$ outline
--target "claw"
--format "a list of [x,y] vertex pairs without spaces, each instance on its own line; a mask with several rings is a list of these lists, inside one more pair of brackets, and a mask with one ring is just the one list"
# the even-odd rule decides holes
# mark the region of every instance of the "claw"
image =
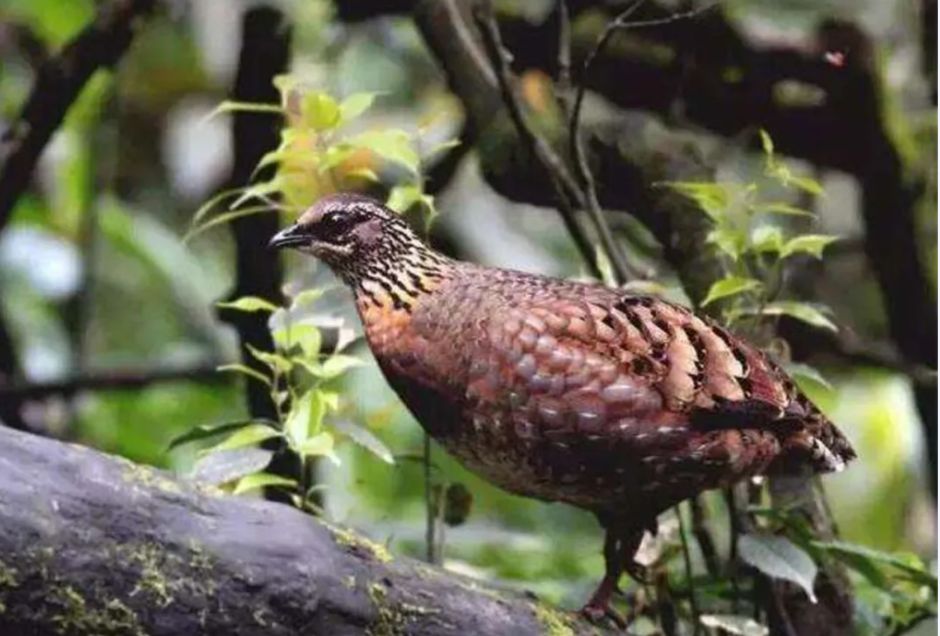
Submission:
[[606,619],[610,621],[617,627],[622,630],[626,630],[628,626],[626,618],[619,612],[608,605],[604,606],[594,605],[590,603],[582,608],[579,613],[582,617],[595,624],[600,625]]
[[653,578],[650,569],[638,563],[632,559],[627,559],[629,560],[624,564],[624,568],[628,575],[641,585],[648,585],[653,583]]

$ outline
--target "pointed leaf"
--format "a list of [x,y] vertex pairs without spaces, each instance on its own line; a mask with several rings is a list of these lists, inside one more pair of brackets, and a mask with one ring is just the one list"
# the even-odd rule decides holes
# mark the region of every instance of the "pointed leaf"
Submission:
[[751,247],[755,252],[764,253],[779,253],[783,245],[783,236],[780,228],[773,226],[765,225],[756,228],[752,234],[751,241]]
[[346,141],[349,145],[367,148],[388,161],[397,163],[407,168],[410,172],[417,174],[420,163],[420,157],[413,147],[411,138],[405,131],[392,129],[379,131],[369,131],[358,135]]
[[817,383],[830,391],[834,390],[833,386],[826,379],[816,368],[804,363],[789,362],[784,365],[787,372],[798,380],[802,378]]
[[172,450],[184,444],[209,438],[241,429],[257,422],[257,420],[248,419],[218,424],[204,425],[199,425],[180,435],[173,438],[168,446],[168,450]]
[[229,308],[244,312],[256,312],[258,311],[271,312],[277,311],[278,307],[272,303],[262,298],[253,296],[244,296],[233,301],[227,302],[218,302],[217,306],[221,308]]
[[759,132],[762,149],[765,155],[772,156],[774,153],[775,148],[772,139],[767,131],[763,129],[760,129]]
[[802,587],[811,601],[815,603],[816,599],[813,588],[818,568],[808,554],[784,537],[775,535],[750,533],[741,536],[738,545],[740,558],[770,577],[791,581]]
[[340,123],[340,108],[336,101],[329,95],[321,92],[304,94],[301,106],[302,110],[304,123],[315,131],[322,131],[332,129]]
[[830,552],[837,556],[842,555],[851,555],[862,558],[870,562],[888,566],[899,570],[911,580],[917,583],[928,586],[936,590],[938,585],[937,576],[927,570],[920,559],[913,555],[905,556],[873,549],[865,546],[839,541],[821,542],[815,541],[811,544],[817,548]]
[[363,361],[353,356],[338,354],[334,354],[325,360],[320,366],[319,376],[324,379],[331,379],[337,377],[352,368],[363,366]]
[[291,409],[285,421],[285,428],[290,444],[298,450],[307,439],[319,433],[322,427],[322,422],[326,408],[323,402],[321,392],[315,389],[310,389],[303,394],[291,405]]
[[371,107],[377,95],[376,93],[362,92],[364,93],[356,93],[343,100],[340,107],[342,123],[347,123],[351,120],[356,118]]
[[306,457],[328,457],[334,464],[339,464],[339,460],[334,451],[335,444],[335,440],[332,434],[327,431],[323,431],[305,440],[299,447],[300,454]]
[[761,313],[765,315],[786,315],[814,326],[834,331],[838,331],[838,327],[818,309],[812,305],[805,303],[794,301],[776,301],[763,307]]
[[221,451],[200,457],[187,478],[210,485],[219,485],[232,482],[246,475],[258,472],[267,467],[274,453],[267,450],[256,448],[241,448]]
[[754,207],[754,211],[760,213],[765,213],[798,216],[807,216],[812,217],[816,215],[811,211],[781,202],[773,202],[775,203],[759,204]]
[[221,451],[235,449],[255,445],[262,441],[275,437],[283,436],[281,432],[270,426],[263,424],[253,423],[248,426],[241,428],[220,443],[206,450],[203,454],[209,454]]
[[817,258],[821,258],[825,247],[838,239],[838,237],[825,235],[808,234],[793,238],[785,243],[780,251],[782,259],[797,253],[807,253]]
[[248,474],[240,479],[233,490],[233,494],[237,495],[252,490],[270,486],[281,486],[293,489],[296,489],[298,484],[296,480],[264,472]]
[[217,367],[217,370],[221,372],[235,372],[249,377],[263,383],[268,387],[272,387],[272,381],[261,373],[256,370],[251,368],[246,365],[237,363],[225,365]]
[[383,461],[389,464],[394,464],[394,456],[385,444],[367,428],[354,422],[347,420],[341,420],[333,424],[333,429],[369,451]]
[[700,621],[702,625],[709,628],[723,630],[721,631],[732,636],[767,636],[769,632],[768,628],[749,617],[735,615],[719,614],[700,615]]
[[763,285],[760,281],[750,278],[730,276],[719,280],[712,284],[705,298],[700,305],[704,307],[717,300],[738,294],[748,291],[759,289]]

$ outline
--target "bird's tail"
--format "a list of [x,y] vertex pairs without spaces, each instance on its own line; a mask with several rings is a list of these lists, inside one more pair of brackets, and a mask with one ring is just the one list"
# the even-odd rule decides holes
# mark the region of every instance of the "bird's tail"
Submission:
[[782,452],[771,467],[771,472],[793,472],[797,466],[809,464],[815,472],[838,472],[844,469],[847,463],[858,456],[847,438],[834,424],[819,411],[814,411],[803,423],[802,427],[784,439]]

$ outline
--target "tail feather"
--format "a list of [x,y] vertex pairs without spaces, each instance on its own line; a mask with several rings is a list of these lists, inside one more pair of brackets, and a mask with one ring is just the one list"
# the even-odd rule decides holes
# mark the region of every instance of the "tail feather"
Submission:
[[858,456],[850,442],[840,430],[819,411],[803,422],[802,428],[784,439],[780,455],[771,468],[773,472],[792,472],[800,465],[808,463],[816,472],[838,472],[844,469],[847,463]]

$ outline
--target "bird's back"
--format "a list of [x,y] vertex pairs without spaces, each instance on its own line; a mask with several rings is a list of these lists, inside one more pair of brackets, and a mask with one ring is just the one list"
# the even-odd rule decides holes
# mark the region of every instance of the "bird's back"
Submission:
[[426,429],[469,467],[512,492],[599,510],[628,505],[664,508],[695,493],[775,469],[789,470],[805,464],[818,471],[836,470],[855,455],[847,441],[774,362],[721,327],[680,306],[649,297],[631,296],[610,288],[455,262],[407,306],[391,307],[359,302],[368,339],[390,383]]

